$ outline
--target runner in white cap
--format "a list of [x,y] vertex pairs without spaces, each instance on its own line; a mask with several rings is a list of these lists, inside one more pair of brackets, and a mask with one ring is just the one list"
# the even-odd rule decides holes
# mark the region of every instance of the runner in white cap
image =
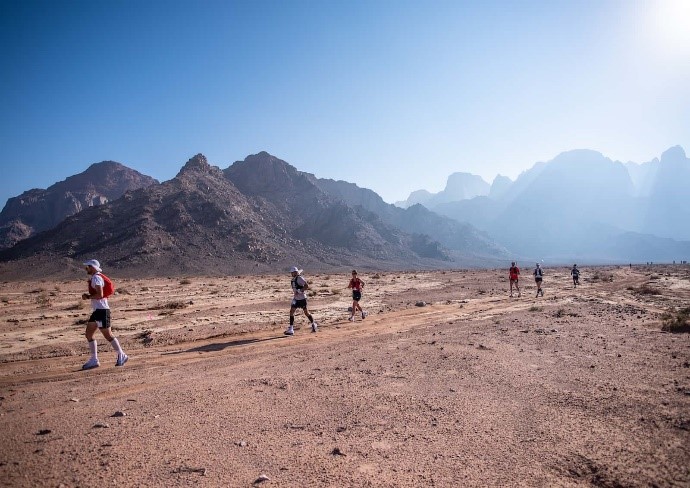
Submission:
[[305,278],[301,275],[302,271],[296,267],[292,267],[290,271],[292,276],[291,285],[293,292],[293,299],[291,303],[290,314],[290,325],[284,334],[290,336],[294,335],[294,314],[297,308],[301,308],[311,324],[311,328],[312,332],[317,332],[318,326],[309,312],[307,306],[306,291],[309,287],[309,286]]
[[112,335],[110,321],[110,310],[107,297],[112,293],[113,289],[112,283],[108,277],[103,274],[99,261],[92,259],[83,263],[89,276],[88,285],[88,293],[82,294],[82,299],[91,301],[93,311],[87,324],[85,333],[89,346],[91,357],[81,368],[85,370],[100,367],[97,351],[97,342],[94,335],[98,328],[104,337],[118,354],[115,366],[124,366],[128,359],[121,347],[117,338]]

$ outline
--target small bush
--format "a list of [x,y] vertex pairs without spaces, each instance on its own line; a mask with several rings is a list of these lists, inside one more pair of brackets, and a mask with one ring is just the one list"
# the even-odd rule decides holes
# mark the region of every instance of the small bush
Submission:
[[333,288],[329,291],[334,295],[338,295],[341,294],[342,291],[339,289]]
[[85,301],[83,300],[79,300],[81,301],[76,302],[72,305],[69,306],[64,309],[67,311],[78,310],[84,308],[85,304]]
[[653,288],[647,284],[644,284],[636,290],[636,293],[640,295],[659,295],[660,293],[659,291],[654,288]]
[[163,304],[153,308],[156,309],[164,309],[168,310],[181,309],[185,308],[189,305],[187,303],[180,301],[173,301],[166,304]]
[[538,312],[542,310],[542,308],[534,305],[527,310],[530,312]]
[[179,281],[181,282],[178,282],[182,285],[188,285],[192,283],[191,279],[185,278]]
[[662,320],[662,330],[668,332],[677,333],[690,332],[690,306],[677,311],[673,311],[664,313],[661,318]]
[[554,317],[559,318],[563,317],[565,314],[565,313],[564,309],[559,309],[555,312]]

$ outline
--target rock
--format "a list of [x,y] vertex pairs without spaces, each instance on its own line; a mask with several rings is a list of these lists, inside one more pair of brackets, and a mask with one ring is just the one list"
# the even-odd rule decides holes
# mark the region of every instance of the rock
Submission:
[[53,431],[49,429],[43,429],[38,431],[36,435],[46,435],[51,433]]
[[263,474],[261,474],[254,482],[254,484],[257,484],[262,483],[266,481],[269,481],[270,479],[267,475]]
[[427,305],[428,304],[424,301],[419,301],[415,303],[415,306],[419,307],[423,307]]
[[98,424],[94,424],[93,428],[107,428],[111,427],[107,424],[97,423]]
[[347,456],[337,447],[335,447],[331,452],[332,455],[337,456],[335,455],[342,456]]
[[70,398],[70,401],[73,402],[78,403],[80,400],[77,398]]
[[126,415],[127,414],[121,411],[116,411],[115,413],[110,416],[113,417],[125,417]]

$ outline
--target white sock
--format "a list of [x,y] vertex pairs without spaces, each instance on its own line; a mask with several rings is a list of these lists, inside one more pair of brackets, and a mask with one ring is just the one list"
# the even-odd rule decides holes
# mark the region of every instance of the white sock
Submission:
[[113,338],[113,339],[110,343],[114,350],[119,354],[124,354],[124,352],[121,347],[117,338]]
[[88,342],[90,352],[93,359],[96,360],[98,359],[97,354],[97,340],[95,339],[93,340]]

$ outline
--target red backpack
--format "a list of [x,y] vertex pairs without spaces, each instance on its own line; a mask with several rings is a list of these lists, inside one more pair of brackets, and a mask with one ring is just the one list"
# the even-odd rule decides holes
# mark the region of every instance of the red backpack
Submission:
[[[115,290],[114,284],[111,279],[104,274],[100,272],[96,274],[101,276],[104,282],[103,289],[103,298],[107,298],[113,294]],[[91,288],[91,283],[89,280],[89,293],[94,294],[96,290]]]

